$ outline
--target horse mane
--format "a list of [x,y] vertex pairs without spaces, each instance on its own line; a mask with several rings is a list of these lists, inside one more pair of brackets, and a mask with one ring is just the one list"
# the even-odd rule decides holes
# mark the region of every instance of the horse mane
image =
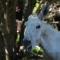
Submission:
[[43,25],[43,29],[45,29],[49,32],[47,33],[52,33],[57,31],[54,27],[43,20],[41,20],[39,19],[37,15],[30,15],[28,18],[28,19],[27,23],[30,24],[28,23],[35,21],[33,22],[37,22],[34,20],[39,20],[41,21]]
[[51,25],[46,22],[45,24],[44,22],[44,25],[48,31],[51,31],[56,32],[58,30],[56,29]]

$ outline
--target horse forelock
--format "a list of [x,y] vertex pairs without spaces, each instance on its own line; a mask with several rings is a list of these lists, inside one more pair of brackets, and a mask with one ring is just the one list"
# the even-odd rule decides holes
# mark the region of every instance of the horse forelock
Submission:
[[28,17],[28,21],[40,20],[39,19],[37,15],[36,15],[31,15]]
[[30,24],[35,24],[35,25],[41,22],[37,15],[31,15],[27,18],[29,19],[25,22],[25,26],[28,26]]

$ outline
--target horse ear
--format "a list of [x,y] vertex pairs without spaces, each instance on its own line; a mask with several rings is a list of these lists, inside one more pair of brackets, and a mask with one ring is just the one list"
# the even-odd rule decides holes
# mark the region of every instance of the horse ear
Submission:
[[24,25],[27,26],[25,25],[29,24],[33,17],[33,15],[29,15],[28,18],[28,19],[25,23]]
[[49,9],[49,3],[47,1],[43,6],[43,7],[39,14],[38,13],[38,18],[41,20],[43,20],[43,18],[47,13]]
[[32,15],[29,15],[28,18],[29,19],[23,24],[26,26],[28,23],[29,22],[27,21],[31,19]]

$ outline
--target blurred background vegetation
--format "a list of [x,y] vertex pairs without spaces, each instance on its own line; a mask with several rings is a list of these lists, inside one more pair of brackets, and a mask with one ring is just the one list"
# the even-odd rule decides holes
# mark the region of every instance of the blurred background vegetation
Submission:
[[[25,57],[25,58],[22,58],[22,60],[26,60],[29,58],[26,59],[26,56],[27,58],[29,53],[25,53],[27,54],[23,53],[23,55],[21,50],[19,53],[19,48],[16,48],[16,45],[20,47],[22,44],[23,35],[24,29],[24,24],[27,20],[28,16],[31,14],[37,14],[41,11],[42,7],[46,1],[48,1],[50,3],[49,10],[48,14],[46,15],[44,19],[45,19],[45,21],[53,26],[55,27],[53,28],[57,28],[55,29],[60,30],[60,0],[4,0],[0,0],[0,60],[21,60],[21,55]],[[16,22],[16,6],[17,4],[21,5],[23,11],[22,20],[24,20],[22,26],[21,33],[20,34],[20,38],[17,34],[16,29],[17,29]],[[44,52],[42,52],[42,55],[44,55],[46,56],[42,59],[46,60],[44,59],[48,56],[44,54]],[[36,58],[34,60],[38,58],[35,56],[41,55],[41,52],[40,54],[34,55]],[[16,55],[17,52],[15,51],[18,50],[18,54]],[[16,41],[17,39],[18,41],[19,42]],[[32,60],[34,59],[29,59]],[[32,54],[31,55],[32,57]]]

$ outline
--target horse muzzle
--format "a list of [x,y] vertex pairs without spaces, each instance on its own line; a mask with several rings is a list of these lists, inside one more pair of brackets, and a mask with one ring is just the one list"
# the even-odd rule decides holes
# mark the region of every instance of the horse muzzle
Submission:
[[23,41],[23,45],[26,47],[30,45],[31,43],[32,42],[24,38]]

